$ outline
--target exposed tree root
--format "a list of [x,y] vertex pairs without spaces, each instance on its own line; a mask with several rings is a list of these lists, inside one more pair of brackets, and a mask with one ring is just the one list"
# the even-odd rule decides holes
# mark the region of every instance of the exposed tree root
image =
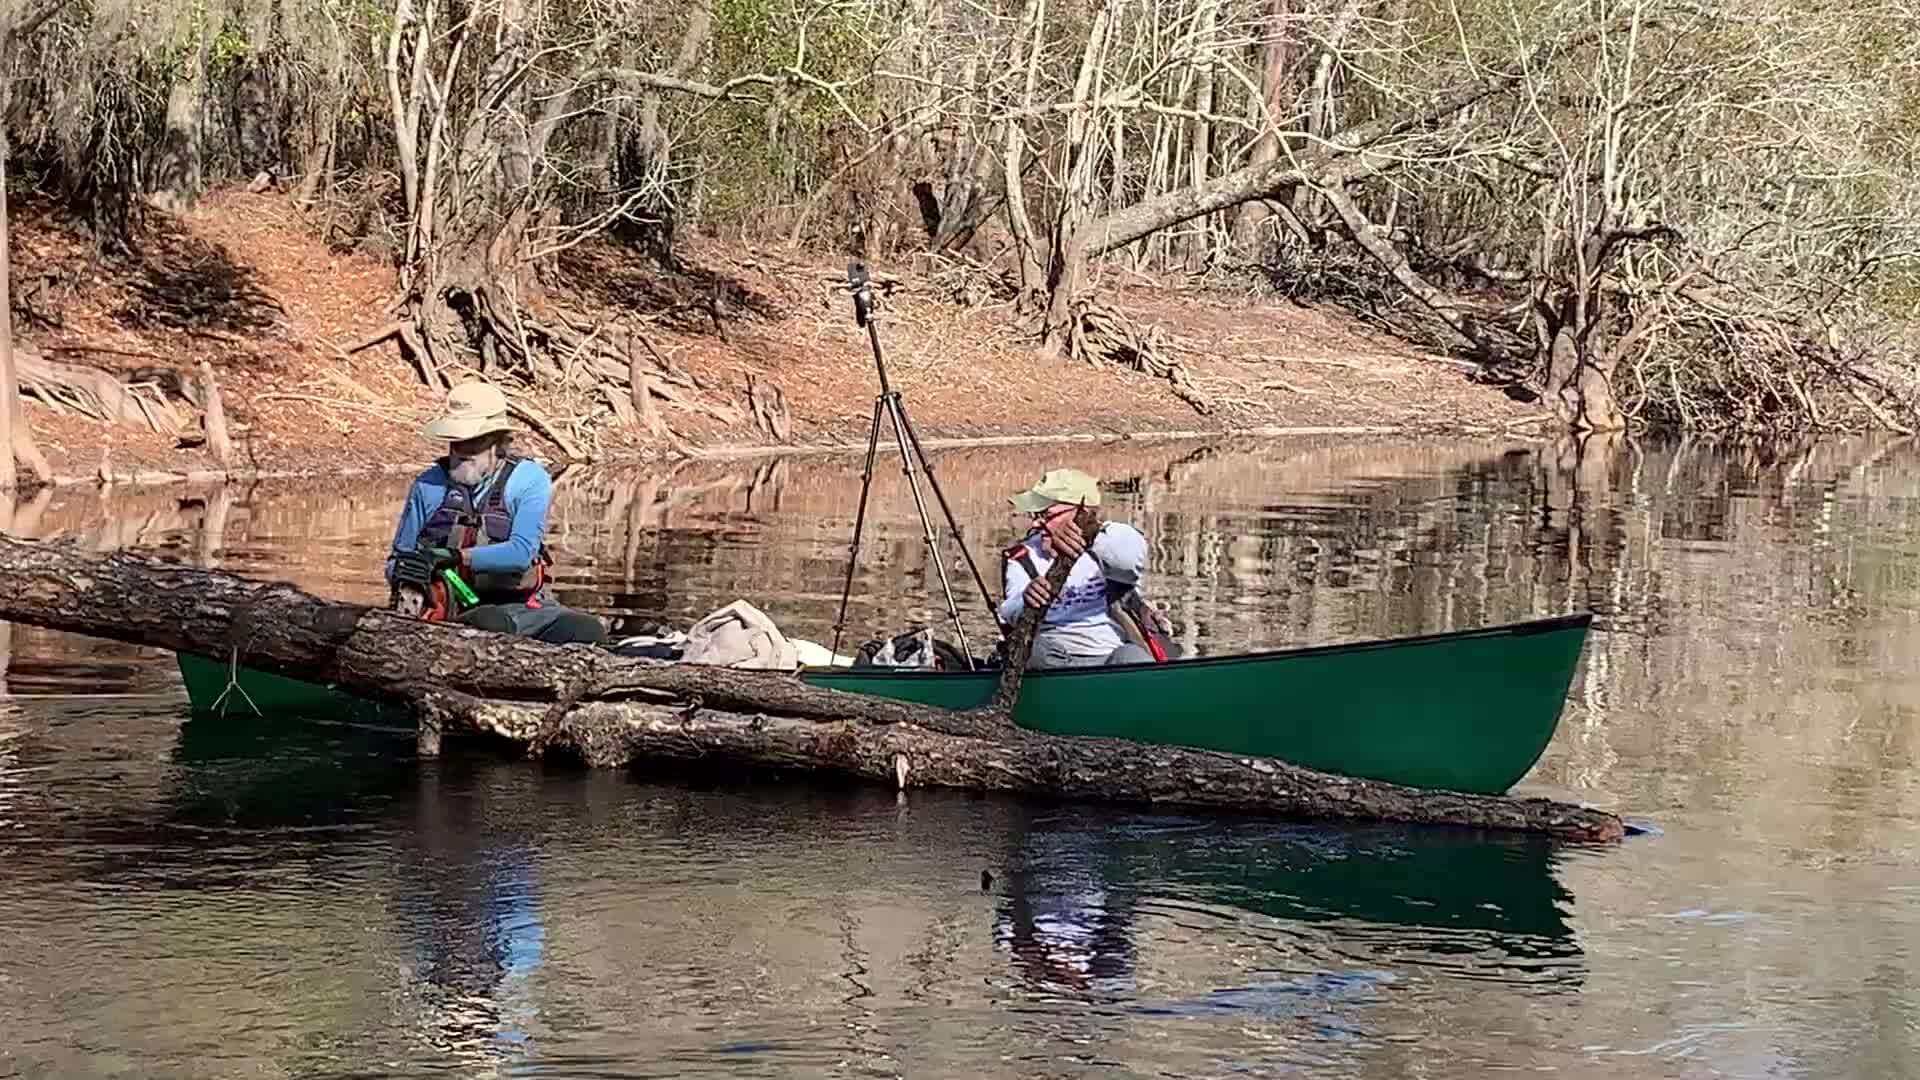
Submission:
[[745,409],[714,400],[711,390],[659,352],[637,326],[625,319],[592,319],[550,303],[537,315],[516,301],[508,287],[488,284],[472,289],[446,288],[443,315],[452,314],[458,322],[436,321],[427,302],[416,298],[409,318],[397,320],[343,351],[354,352],[397,338],[425,384],[442,389],[461,378],[452,371],[464,366],[476,377],[523,388],[544,387],[566,403],[572,414],[548,415],[509,394],[514,414],[571,460],[588,461],[598,457],[599,432],[608,422],[644,430],[649,438],[677,441],[655,402],[732,427],[752,419],[769,433],[790,431],[790,418],[777,388],[749,385]]
[[789,442],[791,438],[791,415],[785,400],[784,394],[778,386],[755,378],[748,375],[748,399],[757,426],[762,433],[778,442]]
[[1074,318],[1069,337],[1069,350],[1072,357],[1096,364],[1109,363],[1139,371],[1168,381],[1174,393],[1202,415],[1209,415],[1216,405],[1192,383],[1159,326],[1151,325],[1143,329],[1132,319],[1110,306],[1083,300],[1074,303]]
[[116,375],[91,366],[50,360],[28,342],[16,341],[14,353],[18,380],[22,393],[30,394],[56,411],[72,412],[104,423],[137,425],[163,435],[176,435],[185,427],[185,421],[168,401],[162,388],[155,384],[129,384]]

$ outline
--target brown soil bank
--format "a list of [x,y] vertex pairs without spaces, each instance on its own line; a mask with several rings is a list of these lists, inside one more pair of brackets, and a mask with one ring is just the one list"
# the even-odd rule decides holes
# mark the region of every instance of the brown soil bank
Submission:
[[[184,216],[155,214],[140,255],[106,264],[95,257],[81,236],[27,204],[19,215],[14,241],[16,333],[56,360],[92,364],[137,380],[209,361],[220,382],[240,466],[269,472],[404,467],[435,452],[416,432],[437,402],[390,340],[355,350],[388,323],[396,285],[390,265],[364,254],[331,250],[285,196],[218,193]],[[1137,276],[1107,281],[1102,293],[1114,307],[1163,329],[1190,382],[1213,406],[1203,415],[1162,380],[1138,372],[1040,361],[1003,304],[955,299],[981,293],[928,268],[893,267],[882,297],[880,329],[892,376],[923,439],[1080,434],[1125,435],[1270,427],[1380,427],[1416,431],[1511,431],[1542,422],[1544,411],[1472,382],[1458,363],[1422,352],[1331,311],[1167,287]],[[785,442],[806,445],[863,443],[877,386],[865,332],[854,324],[839,262],[783,250],[692,240],[683,251],[688,269],[671,275],[614,247],[584,246],[567,253],[545,283],[547,302],[597,326],[636,322],[653,356],[685,379],[658,403],[662,435],[616,417],[609,402],[577,391],[528,397],[559,437],[600,458],[668,451],[699,452],[776,442],[755,419],[748,384],[778,388],[791,421]],[[148,470],[183,472],[214,467],[207,452],[134,427],[108,425],[28,399],[28,419],[58,474],[76,476]]]

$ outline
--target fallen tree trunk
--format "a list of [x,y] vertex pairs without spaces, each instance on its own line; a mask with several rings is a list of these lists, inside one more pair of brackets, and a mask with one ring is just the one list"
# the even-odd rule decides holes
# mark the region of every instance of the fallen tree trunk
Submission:
[[1015,727],[1001,711],[962,713],[809,687],[790,675],[684,665],[621,657],[587,645],[564,646],[405,618],[385,611],[319,599],[289,585],[259,582],[124,553],[97,556],[67,545],[0,538],[0,564],[11,584],[0,593],[0,619],[223,659],[415,706],[424,750],[435,750],[441,731],[463,729],[503,737],[537,750],[565,748],[602,767],[657,759],[802,769],[890,783],[1264,812],[1314,819],[1394,821],[1530,831],[1578,841],[1614,841],[1625,835],[1622,821],[1612,814],[1548,800],[1435,792],[1324,774],[1268,759],[1104,739],[1046,736]]

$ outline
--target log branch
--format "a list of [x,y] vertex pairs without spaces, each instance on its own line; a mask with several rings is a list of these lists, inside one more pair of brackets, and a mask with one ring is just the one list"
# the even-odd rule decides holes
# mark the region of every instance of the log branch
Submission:
[[[1545,800],[1428,792],[1318,774],[1271,761],[1110,739],[952,737],[911,724],[877,726],[848,721],[808,721],[790,717],[701,708],[697,712],[659,704],[595,701],[573,710],[552,738],[593,766],[616,767],[639,761],[739,764],[832,774],[895,787],[947,787],[1228,810],[1280,805],[1311,809],[1314,818],[1511,829],[1516,813],[1538,831],[1587,842],[1617,839],[1595,811]],[[542,712],[536,707],[440,691],[437,701],[441,722],[520,743],[540,727]]]

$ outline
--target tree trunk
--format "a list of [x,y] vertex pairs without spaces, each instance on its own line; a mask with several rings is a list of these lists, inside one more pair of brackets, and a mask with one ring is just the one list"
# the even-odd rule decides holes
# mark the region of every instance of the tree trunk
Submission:
[[1316,60],[1309,95],[1307,125],[1309,134],[1323,140],[1339,128],[1335,86],[1339,73],[1340,58],[1345,38],[1358,18],[1361,6],[1360,0],[1343,0],[1342,5],[1327,33]]
[[271,175],[278,172],[283,161],[280,153],[283,112],[286,100],[271,83],[269,69],[258,58],[247,61],[233,92],[233,112],[234,137],[242,173],[249,177],[264,172]]
[[223,401],[210,362],[203,360],[197,365],[205,404],[203,413],[209,451],[224,470],[232,466],[232,450],[226,424]]
[[[652,176],[665,177],[670,151],[659,118],[663,94],[657,89],[643,94],[641,102],[640,144],[646,159],[646,166]],[[669,75],[677,79],[686,77],[693,69],[705,47],[712,25],[712,0],[694,0]]]
[[150,187],[154,204],[163,210],[180,213],[191,209],[202,189],[204,112],[206,80],[205,33],[202,28],[191,71],[183,81],[176,81],[170,89],[166,112],[166,130],[156,161]]
[[[1003,155],[1003,179],[1009,228],[1018,253],[1022,299],[1038,295],[1044,290],[1045,272],[1025,198],[1023,179],[1023,160],[1026,142],[1024,123],[1018,116],[1007,119]],[[1016,41],[1028,43],[1024,90],[1020,108],[1029,110],[1034,104],[1045,37],[1045,18],[1046,0],[1025,0]]]
[[1578,433],[1620,431],[1626,426],[1612,388],[1613,361],[1603,351],[1597,357],[1595,343],[1582,341],[1572,317],[1553,320],[1550,334],[1546,395],[1556,417],[1568,430]]
[[1064,184],[1052,238],[1047,282],[1049,305],[1043,332],[1043,351],[1061,359],[1069,355],[1076,316],[1074,305],[1085,282],[1088,257],[1086,224],[1091,216],[1096,153],[1092,136],[1099,123],[1088,104],[1097,99],[1096,80],[1106,48],[1117,0],[1102,0],[1093,14],[1076,80],[1069,115]]
[[0,498],[5,498],[18,484],[16,461],[25,464],[37,482],[46,483],[52,479],[52,468],[38,449],[27,421],[21,399],[13,347],[10,286],[11,237],[7,195],[7,170],[11,141],[0,131]]
[[[1196,35],[1199,56],[1193,99],[1194,116],[1191,121],[1189,149],[1190,183],[1196,190],[1208,182],[1213,151],[1211,118],[1215,101],[1215,58],[1213,53],[1220,0],[1204,0]],[[1189,239],[1186,255],[1189,264],[1197,257],[1204,260],[1210,247],[1208,219],[1202,218],[1198,232]]]
[[[1319,45],[1305,99],[1305,129],[1312,145],[1320,145],[1339,128],[1335,86],[1338,80],[1341,49],[1345,38],[1360,13],[1360,0],[1342,0],[1341,7]],[[1303,186],[1294,190],[1291,209],[1295,221],[1313,222],[1312,229],[1316,236],[1324,225],[1323,208],[1314,204],[1312,189]]]
[[[419,213],[419,152],[418,127],[420,110],[424,107],[425,50],[430,39],[429,27],[419,26],[412,0],[398,0],[389,34],[384,68],[394,129],[395,149],[401,176],[409,237],[402,269],[404,274],[411,275],[417,254],[416,224]],[[401,63],[405,55],[406,35],[411,29],[415,35],[410,74],[403,79]]]
[[[437,4],[424,4],[416,17],[411,0],[402,0],[388,46],[387,78],[409,212],[409,238],[403,273],[415,300],[413,342],[426,353],[422,367],[429,382],[457,381],[442,370],[471,349],[511,353],[537,373],[542,359],[528,355],[519,302],[532,279],[524,256],[528,232],[545,208],[534,196],[536,146],[543,135],[523,106],[530,96],[529,35],[521,0],[505,0],[491,28],[460,22],[451,27],[436,27]],[[481,62],[471,103],[456,114],[454,103],[470,55]],[[549,104],[563,109],[571,88],[549,96]],[[407,29],[412,29],[410,66],[402,71]]]
[[[1262,32],[1264,40],[1260,48],[1260,96],[1254,111],[1254,120],[1260,127],[1260,133],[1250,151],[1249,165],[1256,168],[1270,165],[1279,159],[1281,145],[1280,126],[1287,115],[1292,96],[1293,34],[1288,24],[1290,0],[1270,0],[1267,19]],[[1272,213],[1263,202],[1245,203],[1239,210],[1235,224],[1237,239],[1244,245],[1256,240],[1259,227]]]
[[[7,213],[7,160],[10,141],[0,132],[0,399],[0,448],[10,447],[14,441],[16,423],[15,410],[19,397],[13,357],[11,320],[10,275],[11,234]],[[15,456],[0,449],[0,499],[11,506],[17,482]],[[18,420],[24,427],[24,416]]]
[[[941,162],[942,191],[929,223],[929,250],[940,252],[964,248],[997,204],[993,192],[993,156],[983,130],[972,120],[957,121],[955,134],[945,148]],[[961,72],[962,85],[972,89],[980,87],[979,59],[969,56]]]
[[307,144],[302,156],[302,176],[296,197],[296,205],[303,210],[311,210],[318,201],[321,192],[332,174],[337,142],[336,118],[329,112],[311,125],[312,129],[307,135]]
[[1107,739],[1043,736],[1014,726],[999,712],[962,713],[809,687],[790,675],[628,659],[589,646],[553,646],[523,638],[420,621],[360,606],[325,602],[287,585],[251,583],[235,576],[127,554],[98,555],[0,536],[1,619],[197,654],[331,685],[351,693],[412,703],[428,749],[449,725],[504,737],[538,750],[561,746],[602,767],[658,758],[826,772],[905,786],[938,786],[1129,802],[1257,811],[1297,817],[1461,825],[1534,831],[1580,841],[1618,841],[1625,827],[1614,815],[1545,800],[1423,791],[1313,772],[1276,761]]

